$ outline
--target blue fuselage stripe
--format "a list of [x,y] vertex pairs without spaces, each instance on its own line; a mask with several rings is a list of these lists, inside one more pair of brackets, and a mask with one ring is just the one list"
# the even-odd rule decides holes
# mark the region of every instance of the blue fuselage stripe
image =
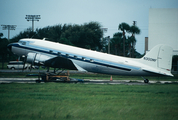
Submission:
[[[91,59],[93,60],[92,62],[89,60],[87,60],[87,57],[82,56],[86,59],[84,60],[77,57],[76,59],[73,55],[73,58],[72,55],[71,57],[69,53],[65,53],[65,54],[69,54],[69,56],[63,55],[61,54],[60,56],[57,52],[59,52],[63,53],[60,51],[55,52],[57,51],[55,50],[52,52],[49,51],[52,49],[46,49],[45,47],[45,49],[41,47],[42,48],[38,49],[39,47],[37,48],[35,45],[34,48],[25,46],[22,46],[17,43],[14,43],[11,45],[19,48],[22,48],[28,50],[34,51],[37,52],[44,53],[48,54],[62,57],[71,59],[80,61],[85,62],[86,62],[98,65],[109,67],[123,70],[127,71],[131,71],[131,69],[137,69],[137,70],[140,68],[129,66],[123,65],[125,66],[116,63],[106,62],[104,64],[104,61],[100,62],[99,61],[101,60]],[[107,63],[109,64],[106,64]]]

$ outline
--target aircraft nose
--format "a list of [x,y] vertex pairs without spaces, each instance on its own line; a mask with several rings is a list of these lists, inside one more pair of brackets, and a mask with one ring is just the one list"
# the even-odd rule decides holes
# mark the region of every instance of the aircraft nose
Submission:
[[7,49],[11,51],[12,49],[12,44],[8,44],[7,48],[9,48]]

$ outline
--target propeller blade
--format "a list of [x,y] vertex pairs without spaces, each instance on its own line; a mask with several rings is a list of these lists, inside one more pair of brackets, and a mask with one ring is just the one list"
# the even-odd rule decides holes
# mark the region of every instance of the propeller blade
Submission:
[[32,62],[30,66],[30,72],[32,69]]
[[26,62],[26,58],[28,57],[25,56],[23,57],[24,59],[23,63],[24,61],[23,66],[22,72],[23,70],[24,72]]

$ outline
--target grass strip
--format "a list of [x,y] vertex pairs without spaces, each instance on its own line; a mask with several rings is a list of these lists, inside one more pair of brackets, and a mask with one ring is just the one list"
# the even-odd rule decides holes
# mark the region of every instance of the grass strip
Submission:
[[56,83],[34,84],[20,84],[14,83],[12,84],[0,84],[0,119],[6,120],[7,119],[34,119],[32,120],[39,119],[47,120],[50,119],[69,119],[73,120],[84,119],[100,119],[104,120],[113,119],[127,120],[142,119],[142,120],[147,119],[165,120],[170,119],[178,119],[178,84],[150,85],[112,85],[104,84],[106,85],[86,84],[74,84]]

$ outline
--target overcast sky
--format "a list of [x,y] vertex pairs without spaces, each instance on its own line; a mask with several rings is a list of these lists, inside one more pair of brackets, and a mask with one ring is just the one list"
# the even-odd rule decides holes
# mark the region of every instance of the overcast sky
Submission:
[[[105,32],[104,36],[109,36],[112,38],[114,33],[118,32],[118,25],[123,22],[125,22],[132,26],[133,21],[137,21],[137,25],[141,30],[141,34],[136,36],[137,41],[136,46],[137,51],[143,54],[144,52],[144,43],[145,37],[148,37],[148,31],[149,9],[152,8],[178,8],[178,0],[0,0],[0,25],[17,25],[16,30],[10,30],[10,38],[11,38],[28,28],[32,26],[32,22],[28,22],[25,18],[26,15],[41,15],[39,22],[35,22],[35,29],[59,24],[79,24],[79,25],[93,21],[99,22],[104,28],[108,28],[108,32]],[[0,26],[0,33],[4,33],[4,37],[8,38],[8,30],[2,30],[2,26]]]

